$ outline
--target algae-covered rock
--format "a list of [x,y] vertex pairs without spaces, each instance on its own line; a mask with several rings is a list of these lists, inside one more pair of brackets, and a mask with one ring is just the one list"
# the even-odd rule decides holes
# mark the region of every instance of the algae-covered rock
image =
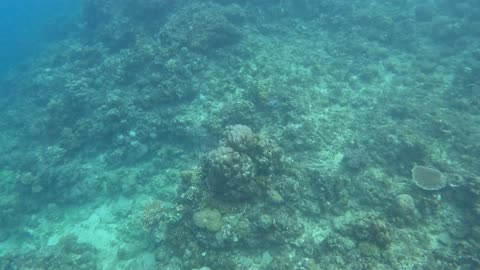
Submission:
[[193,221],[196,226],[200,228],[205,229],[211,232],[216,232],[220,231],[223,225],[222,217],[220,212],[216,209],[212,209],[206,208],[193,214]]

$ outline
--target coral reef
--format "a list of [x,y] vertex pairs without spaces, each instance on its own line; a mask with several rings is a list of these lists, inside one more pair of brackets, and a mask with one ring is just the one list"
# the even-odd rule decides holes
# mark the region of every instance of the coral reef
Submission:
[[257,192],[260,192],[259,185],[256,181],[255,165],[248,155],[239,153],[228,147],[221,147],[209,153],[202,167],[204,171],[206,181],[214,193],[227,199],[240,200],[255,196]]
[[242,125],[228,126],[225,135],[224,146],[221,146],[208,154],[203,162],[202,169],[207,186],[217,195],[229,200],[243,200],[264,195],[268,186],[268,178],[281,168],[281,150],[270,140],[260,135],[255,134],[247,127]]
[[58,244],[23,254],[7,254],[3,256],[0,256],[0,269],[63,269],[67,268],[74,269],[101,269],[96,254],[96,249],[87,244],[79,243],[77,237],[73,235],[68,235],[59,240]]
[[480,67],[480,6],[477,0],[451,1],[419,1],[301,0],[264,1],[240,0],[84,0],[78,16],[61,25],[68,34],[56,37],[28,62],[0,78],[0,129],[0,182],[0,269],[286,269],[479,269],[480,167],[479,159]]
[[212,232],[217,232],[221,230],[223,225],[222,217],[221,216],[220,212],[216,209],[204,209],[202,210],[194,213],[193,216],[193,222],[198,228],[202,228]]
[[207,52],[213,49],[220,48],[237,43],[241,40],[242,34],[239,28],[243,16],[241,7],[234,5],[225,7],[214,3],[204,3],[200,4],[195,2],[186,5],[182,8],[173,16],[169,19],[165,26],[165,32],[170,41],[175,43],[181,47],[185,46],[191,49]]
[[387,248],[391,245],[392,239],[391,233],[389,231],[388,226],[386,222],[373,216],[368,215],[354,221],[349,229],[350,233],[354,239],[358,242],[367,242],[375,245],[383,249]]
[[431,190],[429,191],[439,190],[443,188],[447,185],[446,177],[439,171],[434,169],[423,166],[415,166],[412,170],[412,176],[414,181],[417,186],[425,190]]
[[392,206],[392,212],[394,213],[395,217],[398,222],[411,225],[415,223],[418,219],[419,214],[415,204],[414,199],[410,195],[406,194],[400,194],[395,197],[394,202]]
[[[182,210],[182,220],[169,223],[169,244],[183,256],[193,256],[197,259],[189,258],[192,263],[192,267],[200,267],[195,262],[199,260],[213,264],[215,258],[213,254],[202,257],[199,251],[191,250],[187,253],[184,247],[178,247],[179,241],[198,245],[201,249],[215,249],[220,248],[233,251],[245,247],[252,249],[264,248],[275,245],[285,245],[294,242],[303,232],[303,226],[291,213],[283,202],[285,200],[279,192],[282,183],[281,170],[274,170],[281,165],[281,151],[271,140],[254,132],[246,126],[237,125],[226,127],[225,138],[221,142],[221,146],[209,153],[202,162],[201,173],[197,174],[185,174],[184,179],[180,187],[182,199],[177,207]],[[269,179],[278,179],[274,183]],[[266,163],[270,169],[262,169],[267,168]]]

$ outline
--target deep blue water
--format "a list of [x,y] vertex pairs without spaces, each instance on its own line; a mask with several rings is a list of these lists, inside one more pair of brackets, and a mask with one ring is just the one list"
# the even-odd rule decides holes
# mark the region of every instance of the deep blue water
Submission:
[[0,5],[0,77],[20,63],[26,60],[30,57],[36,54],[47,40],[46,32],[52,22],[58,21],[58,18],[70,16],[77,13],[79,0],[1,0]]

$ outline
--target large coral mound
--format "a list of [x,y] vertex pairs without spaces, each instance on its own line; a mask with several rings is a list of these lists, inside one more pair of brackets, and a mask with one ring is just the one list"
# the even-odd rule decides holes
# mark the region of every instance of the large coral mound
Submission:
[[255,134],[247,127],[242,125],[228,126],[225,135],[224,145],[210,152],[205,158],[202,166],[202,170],[204,174],[205,181],[214,194],[228,200],[241,200],[264,195],[268,187],[265,180],[281,168],[281,151],[272,141],[260,135]]

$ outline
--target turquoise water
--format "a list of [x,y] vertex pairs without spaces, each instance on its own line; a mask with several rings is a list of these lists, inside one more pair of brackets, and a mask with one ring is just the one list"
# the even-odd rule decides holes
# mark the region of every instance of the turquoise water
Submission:
[[69,1],[32,1],[28,4],[1,2],[2,33],[0,91],[5,94],[0,101],[0,269],[188,269],[214,270],[257,269],[264,270],[371,269],[480,269],[480,5],[478,1],[438,1],[292,0],[276,1],[226,0],[83,0],[77,5]]
[[5,0],[0,3],[0,30],[2,34],[0,37],[0,76],[17,67],[22,63],[27,62],[29,58],[39,53],[43,49],[43,45],[54,38],[55,25],[66,23],[64,19],[79,13],[79,0],[70,1],[64,0],[47,0],[49,1],[33,0],[18,1],[10,0]]

